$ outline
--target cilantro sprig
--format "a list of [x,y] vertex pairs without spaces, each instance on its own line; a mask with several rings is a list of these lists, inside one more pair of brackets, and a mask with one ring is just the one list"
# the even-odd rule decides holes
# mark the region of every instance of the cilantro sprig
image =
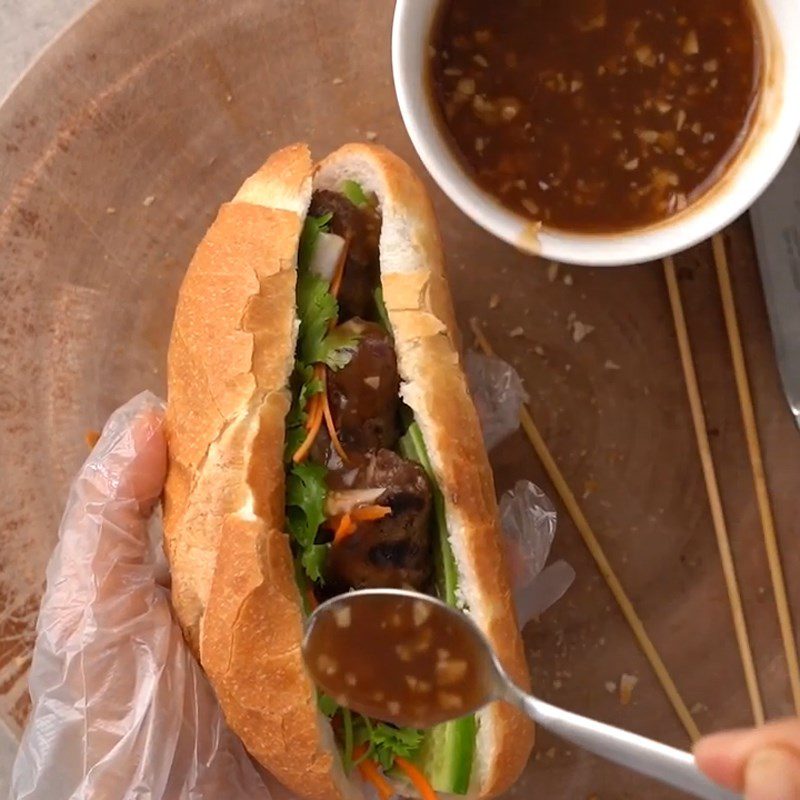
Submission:
[[341,186],[341,192],[354,206],[359,207],[365,206],[370,204],[369,198],[364,191],[362,186],[357,182],[353,180],[344,180]]
[[[362,760],[369,759],[376,761],[385,771],[393,769],[396,756],[411,760],[418,756],[423,743],[424,731],[409,727],[400,728],[386,723],[372,721],[368,718],[338,705],[334,699],[323,693],[319,693],[317,700],[318,707],[323,714],[330,719],[340,714],[344,736],[341,741],[343,762],[348,772]],[[353,750],[365,744],[368,749],[357,759],[353,760]]]
[[354,735],[356,744],[367,743],[368,747],[367,757],[377,761],[385,772],[389,770],[394,766],[396,756],[407,759],[414,759],[422,744],[424,733],[417,729],[408,727],[400,728],[382,722],[371,723],[362,716],[361,719],[369,724],[357,728]]
[[324,384],[313,367],[322,363],[333,370],[341,369],[351,360],[359,338],[353,331],[334,326],[338,315],[338,304],[327,281],[310,271],[310,265],[320,234],[329,232],[332,213],[316,217],[307,217],[300,240],[298,255],[298,277],[296,293],[297,314],[300,322],[295,365],[291,383],[293,391],[292,404],[286,419],[286,440],[284,458],[287,464],[286,520],[299,566],[304,574],[314,583],[322,581],[325,563],[330,545],[316,542],[320,526],[325,521],[324,506],[327,491],[325,467],[307,462],[293,464],[293,456],[307,436],[308,403],[313,396],[324,391]]

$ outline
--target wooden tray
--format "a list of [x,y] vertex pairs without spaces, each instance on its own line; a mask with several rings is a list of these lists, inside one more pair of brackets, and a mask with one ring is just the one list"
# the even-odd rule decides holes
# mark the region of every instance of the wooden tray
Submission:
[[[18,731],[27,711],[25,684],[39,594],[70,477],[86,454],[85,431],[100,426],[111,409],[143,388],[164,392],[165,352],[177,288],[191,253],[219,206],[274,148],[304,138],[321,155],[344,141],[374,136],[421,168],[400,121],[392,86],[389,55],[390,1],[240,0],[218,3],[189,0],[102,0],[49,49],[0,111],[0,616],[0,690],[4,718]],[[515,252],[477,229],[429,182],[441,221],[460,322],[480,315],[498,352],[518,366],[530,393],[533,412],[662,654],[703,731],[749,723],[750,717],[696,450],[662,273],[657,265],[610,270],[560,269],[555,279],[545,264]],[[554,556],[567,558],[579,575],[567,597],[526,632],[535,683],[543,698],[681,746],[689,743],[569,520],[562,516]],[[790,713],[789,694],[709,247],[702,245],[677,260],[761,682],[770,715]],[[767,465],[794,607],[800,615],[800,551],[792,546],[798,531],[798,437],[780,390],[746,218],[728,232],[734,279]],[[540,734],[534,759],[512,796],[669,799],[675,795]],[[518,434],[493,453],[499,490],[525,476],[551,490],[528,443]],[[605,686],[625,672],[639,676],[632,704],[624,707]],[[569,333],[572,318],[595,328],[580,344]],[[493,292],[501,297],[497,309],[488,308]]]

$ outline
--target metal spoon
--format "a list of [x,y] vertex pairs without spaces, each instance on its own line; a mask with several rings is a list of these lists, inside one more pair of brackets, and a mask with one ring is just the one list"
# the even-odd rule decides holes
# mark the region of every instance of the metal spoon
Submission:
[[351,592],[322,603],[308,619],[302,647],[305,660],[315,681],[339,703],[365,715],[393,723],[424,728],[474,712],[493,700],[502,700],[520,709],[537,723],[558,736],[615,763],[707,800],[731,800],[740,796],[713,783],[697,769],[692,754],[562,709],[524,693],[507,675],[481,631],[466,614],[428,596],[405,590],[382,589]]

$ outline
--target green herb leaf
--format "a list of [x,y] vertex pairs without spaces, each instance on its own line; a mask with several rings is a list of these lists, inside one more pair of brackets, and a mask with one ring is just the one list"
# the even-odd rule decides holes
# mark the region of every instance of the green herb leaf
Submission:
[[369,718],[359,714],[359,718],[354,726],[354,744],[357,746],[363,744],[368,744],[369,748],[361,758],[368,758],[371,754],[371,741],[373,726]]
[[309,579],[313,582],[322,582],[325,564],[330,548],[330,544],[313,544],[304,550],[301,557],[301,563]]
[[340,370],[350,362],[357,348],[360,337],[352,328],[346,328],[339,326],[330,331],[323,340],[321,344],[318,361],[323,362],[334,371]]
[[343,752],[343,762],[346,773],[351,772],[353,765],[353,749],[354,745],[353,732],[353,724],[352,715],[349,709],[343,707],[341,710],[344,733]]
[[325,518],[324,507],[327,490],[325,479],[328,471],[324,466],[307,461],[302,463],[292,465],[287,478],[286,501],[286,517],[288,530],[296,544],[297,557],[304,572],[312,583],[322,581],[329,545],[316,544],[316,537],[320,526]]
[[328,232],[333,214],[331,212],[318,217],[308,216],[305,221],[302,233],[300,237],[298,255],[298,265],[301,272],[308,269],[318,240],[320,232]]
[[327,490],[325,479],[327,470],[324,466],[309,462],[292,465],[287,480],[286,502],[287,506],[287,523],[292,536],[300,547],[304,550],[313,546],[319,527],[325,518],[324,507]]
[[300,322],[300,327],[297,354],[299,361],[306,365],[315,363],[320,360],[319,356],[330,322],[336,318],[338,311],[338,304],[329,290],[328,284],[321,278],[310,273],[306,273],[299,276],[297,288],[297,311]]
[[358,182],[351,180],[345,180],[342,184],[341,189],[341,193],[354,205],[358,207],[366,205],[370,202],[362,187]]
[[380,286],[375,288],[373,295],[376,309],[379,320],[381,324],[389,335],[392,336],[392,331],[387,309],[386,308],[383,296],[382,287]]
[[372,726],[371,741],[373,748],[373,756],[384,770],[392,769],[396,755],[409,760],[415,756],[423,741],[423,732],[413,728],[399,728],[383,723],[378,723]]
[[436,482],[436,478],[428,455],[421,430],[416,422],[412,421],[409,425],[407,431],[399,440],[399,450],[404,457],[420,464],[426,472],[432,486],[434,506],[438,535],[435,540],[439,542],[435,554],[436,564],[437,586],[441,599],[449,605],[456,606],[458,573],[448,535],[443,495]]
[[295,452],[299,449],[306,437],[307,432],[302,424],[292,427],[287,427],[286,434],[286,441],[284,451],[284,462],[288,464],[291,463]]
[[338,710],[339,707],[335,700],[326,694],[319,692],[317,698],[318,709],[327,717],[330,718],[334,716]]
[[308,401],[311,396],[322,391],[323,387],[322,381],[314,377],[312,366],[297,365],[292,380],[292,386],[294,387],[292,404],[286,418],[286,443],[284,451],[284,462],[290,463],[294,454],[306,437],[305,424],[308,416],[306,410]]

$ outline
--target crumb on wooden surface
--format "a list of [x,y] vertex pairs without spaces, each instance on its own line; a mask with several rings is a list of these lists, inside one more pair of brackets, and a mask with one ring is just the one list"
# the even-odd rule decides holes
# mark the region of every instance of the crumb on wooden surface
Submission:
[[633,692],[635,687],[638,682],[638,678],[634,675],[623,673],[620,679],[619,690],[619,697],[621,705],[629,705],[632,699]]
[[94,448],[100,438],[101,434],[100,432],[94,429],[90,429],[85,432],[84,438],[87,445],[90,450]]

